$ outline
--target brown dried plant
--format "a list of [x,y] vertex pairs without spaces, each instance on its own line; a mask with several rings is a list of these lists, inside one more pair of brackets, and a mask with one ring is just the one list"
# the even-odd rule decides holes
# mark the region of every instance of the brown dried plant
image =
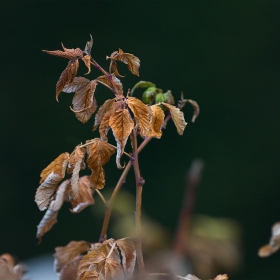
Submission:
[[[148,276],[145,271],[141,242],[141,215],[142,191],[145,181],[141,175],[138,159],[138,155],[151,139],[155,138],[159,139],[162,135],[162,129],[166,127],[168,121],[172,119],[179,135],[182,135],[187,124],[181,110],[186,103],[190,103],[194,109],[193,123],[199,113],[199,106],[194,100],[186,99],[182,96],[176,108],[174,98],[170,90],[165,93],[151,82],[141,81],[124,95],[122,83],[119,78],[124,78],[118,72],[117,63],[121,62],[125,63],[132,74],[139,76],[140,59],[132,54],[124,52],[120,49],[106,58],[110,60],[109,71],[104,70],[91,56],[93,41],[91,36],[84,49],[67,49],[62,45],[63,51],[43,51],[49,54],[70,60],[62,73],[56,85],[56,97],[57,101],[61,92],[74,93],[71,110],[75,113],[77,119],[83,123],[87,122],[96,111],[93,130],[99,129],[100,137],[85,141],[85,144],[80,144],[76,146],[71,154],[65,152],[60,155],[41,172],[40,185],[36,191],[35,200],[40,210],[47,210],[38,227],[37,236],[41,242],[43,235],[50,230],[57,221],[58,212],[64,201],[70,202],[72,206],[71,213],[78,213],[88,206],[94,204],[93,193],[96,192],[104,203],[106,210],[99,240],[95,243],[83,241],[71,241],[67,246],[55,248],[55,269],[61,279],[70,279],[85,280],[94,279],[98,280],[105,279],[129,279],[133,277],[135,262],[137,258],[139,274],[141,278],[154,276]],[[133,167],[136,181],[136,203],[135,218],[137,237],[116,240],[107,238],[107,232],[113,203],[131,167]],[[116,153],[116,165],[123,171],[109,200],[105,199],[101,192],[105,185],[105,174],[104,167],[114,153]],[[113,92],[114,98],[106,100],[97,110],[98,106],[94,95],[99,83]],[[101,71],[102,75],[92,80],[77,75],[80,59],[84,62],[89,74],[92,66]],[[142,96],[142,101],[132,95],[137,88],[146,88]],[[113,145],[108,142],[108,133],[111,129],[117,145]],[[79,172],[87,167],[92,172],[87,176],[80,177]],[[125,150],[128,138],[132,145],[132,152],[128,154]],[[198,279],[194,276],[188,275],[185,277],[177,276],[182,279]],[[127,161],[121,164],[121,160],[123,155],[127,156]],[[138,135],[144,140],[138,146]],[[227,276],[218,276],[214,279],[227,279]],[[63,181],[66,175],[72,176]]]

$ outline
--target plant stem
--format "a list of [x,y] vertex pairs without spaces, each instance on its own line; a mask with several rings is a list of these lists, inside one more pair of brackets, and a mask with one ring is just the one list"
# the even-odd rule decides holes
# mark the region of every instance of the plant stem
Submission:
[[102,194],[98,189],[95,189],[95,192],[98,194],[105,205],[106,206],[107,205],[107,201],[106,200]]
[[193,161],[193,162],[187,175],[185,195],[182,209],[180,214],[178,226],[174,242],[174,252],[178,255],[182,255],[184,250],[185,250],[188,239],[190,223],[196,197],[196,191],[200,182],[202,170],[203,170],[203,162],[197,159]]
[[[99,240],[100,244],[101,243],[106,239],[106,236],[110,219],[113,204],[116,197],[118,193],[125,181],[125,179],[129,171],[132,166],[132,161],[130,160],[127,164],[118,182],[115,187],[110,199],[106,204],[106,208],[104,217],[103,224]],[[143,149],[150,141],[153,137],[146,137],[140,145],[137,150],[138,155]],[[164,127],[167,122],[168,122],[170,118],[170,113],[165,119],[163,124],[162,127]],[[81,147],[85,145],[80,146]]]
[[136,253],[138,264],[140,274],[144,274],[145,272],[144,262],[143,257],[142,251],[141,230],[141,216],[142,196],[142,192],[144,181],[140,174],[137,146],[137,136],[136,129],[134,128],[131,133],[131,140],[133,149],[133,153],[132,154],[133,160],[132,162],[134,170],[136,183],[136,210],[135,214],[136,228],[137,239],[136,248]]
[[110,74],[106,71],[91,57],[91,64],[94,66],[104,74],[107,78],[112,86],[112,90],[115,95],[117,96],[119,94],[115,84],[112,78],[112,75]]

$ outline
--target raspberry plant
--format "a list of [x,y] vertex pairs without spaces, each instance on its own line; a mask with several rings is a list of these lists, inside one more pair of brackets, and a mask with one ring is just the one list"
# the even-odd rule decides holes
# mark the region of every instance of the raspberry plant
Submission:
[[[79,280],[98,279],[131,279],[135,277],[134,268],[136,260],[138,264],[138,273],[141,279],[148,277],[145,268],[142,251],[141,240],[141,215],[142,191],[145,181],[141,175],[138,159],[138,155],[151,139],[155,138],[159,139],[162,135],[162,129],[166,127],[167,122],[172,119],[179,135],[182,135],[187,124],[181,110],[188,102],[194,107],[193,123],[199,113],[199,106],[194,100],[184,99],[183,94],[176,107],[171,91],[164,92],[152,83],[145,81],[138,82],[131,90],[124,94],[122,83],[120,79],[124,77],[118,71],[117,66],[119,62],[125,63],[132,74],[139,76],[140,59],[132,54],[124,52],[120,49],[105,58],[110,61],[108,72],[99,65],[91,55],[93,41],[91,36],[83,51],[79,48],[73,49],[67,49],[62,45],[63,51],[43,51],[49,54],[70,60],[62,73],[56,85],[56,99],[58,99],[61,92],[74,93],[71,110],[75,113],[77,119],[83,123],[87,122],[96,111],[93,130],[99,130],[100,137],[88,140],[83,144],[78,144],[71,153],[65,152],[61,154],[42,171],[40,185],[36,191],[35,200],[40,210],[47,210],[38,227],[37,236],[41,242],[43,235],[50,230],[57,221],[58,212],[65,200],[72,204],[72,212],[77,213],[94,203],[93,193],[97,193],[103,202],[106,210],[103,224],[98,242],[72,241],[67,246],[55,248],[55,267],[60,279],[75,279]],[[136,236],[115,240],[111,238],[107,240],[107,232],[113,203],[124,182],[132,166],[135,174],[136,195],[135,218]],[[105,174],[104,167],[111,157],[116,152],[116,167],[124,170],[108,200],[101,194],[105,184]],[[99,84],[112,91],[114,97],[105,101],[99,108],[94,94]],[[89,75],[92,66],[98,69],[102,75],[92,80],[77,75],[80,60],[87,66]],[[142,96],[142,101],[132,95],[139,88],[146,88]],[[91,170],[91,175],[79,177],[79,172],[87,167]],[[114,145],[108,142],[110,129],[112,131],[116,144]],[[131,154],[125,151],[128,139],[132,147]],[[189,275],[184,279],[198,279],[194,276]],[[65,180],[66,172],[70,178]],[[228,279],[224,276],[218,279]],[[138,141],[143,138],[139,146]]]

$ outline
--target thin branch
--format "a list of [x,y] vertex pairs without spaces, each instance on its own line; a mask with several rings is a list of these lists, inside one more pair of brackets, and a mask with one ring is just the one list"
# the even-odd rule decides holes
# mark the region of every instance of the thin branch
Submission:
[[140,274],[144,274],[145,272],[144,262],[143,257],[142,249],[141,232],[141,216],[142,196],[142,192],[144,181],[140,174],[137,146],[137,136],[136,129],[134,128],[131,133],[131,139],[133,150],[133,154],[132,154],[134,159],[132,163],[133,165],[135,175],[136,185],[136,210],[135,214],[136,228],[137,239],[136,246],[136,253],[138,264]]
[[95,192],[98,194],[105,205],[106,206],[107,206],[107,202],[103,195],[102,194],[98,189],[95,189]]
[[194,160],[187,175],[186,188],[183,205],[180,215],[179,220],[177,231],[175,236],[174,245],[174,252],[178,255],[182,255],[186,247],[188,237],[191,218],[196,198],[196,192],[200,181],[204,163],[202,161],[197,159],[198,160]]

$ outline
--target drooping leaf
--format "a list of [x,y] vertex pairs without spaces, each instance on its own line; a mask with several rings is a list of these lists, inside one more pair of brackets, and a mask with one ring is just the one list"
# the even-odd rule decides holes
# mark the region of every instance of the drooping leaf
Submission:
[[35,199],[35,201],[41,211],[45,210],[48,206],[49,205],[51,196],[54,194],[56,187],[60,181],[64,178],[65,174],[65,170],[68,163],[69,157],[69,153],[63,153],[47,166],[41,173],[41,178],[40,182],[41,184],[38,188],[36,192]]
[[78,188],[79,188],[78,184],[79,176],[79,172],[81,168],[82,167],[83,167],[84,158],[86,151],[86,149],[85,148],[81,148],[78,146],[77,146],[71,155],[69,159],[68,168],[67,170],[68,174],[72,173],[71,182],[71,195],[74,199],[75,198],[78,192]]
[[[111,74],[112,80],[116,86],[118,93],[121,94],[123,93],[123,87],[121,81],[114,75],[116,74]],[[101,83],[106,86],[112,90],[112,86],[111,83],[108,78],[104,75],[103,76],[99,76],[97,79],[97,81]]]
[[187,124],[185,121],[184,117],[183,112],[179,110],[180,109],[172,105],[167,103],[162,102],[159,104],[161,104],[168,109],[169,109],[171,116],[172,119],[176,127],[177,131],[179,135],[182,135],[185,128]]
[[124,238],[122,239],[116,240],[116,243],[121,253],[122,259],[122,265],[125,275],[125,277],[129,279],[132,277],[135,265],[136,257],[136,252],[134,243],[129,239],[128,238]]
[[63,43],[62,46],[64,50],[64,51],[57,50],[53,51],[44,50],[42,51],[52,55],[60,57],[71,60],[78,59],[83,57],[83,53],[81,49],[78,48],[74,49],[68,49],[63,46]]
[[164,113],[162,109],[157,105],[152,105],[150,107],[152,111],[152,121],[150,125],[151,125],[151,130],[148,136],[150,137],[161,138],[162,133],[161,128],[164,121]]
[[58,102],[58,98],[60,93],[66,85],[71,83],[75,77],[76,77],[79,65],[78,59],[73,59],[75,60],[70,60],[66,68],[62,73],[56,85],[56,99]]
[[140,135],[143,137],[148,136],[150,133],[151,128],[150,127],[152,112],[149,106],[145,105],[143,102],[138,99],[134,97],[128,97],[126,101],[127,103],[138,123],[140,131]]
[[104,102],[104,103],[98,110],[95,116],[95,121],[93,129],[93,131],[97,129],[97,128],[101,122],[105,114],[111,109],[113,104],[115,103],[115,99],[109,99]]
[[125,145],[130,134],[134,126],[134,123],[129,113],[128,109],[121,109],[116,111],[111,115],[109,120],[109,124],[112,129],[115,139],[117,143],[117,155],[116,159],[117,167],[122,169],[122,165],[120,163],[120,159],[123,153]]
[[62,183],[61,183],[56,193],[56,197],[51,200],[49,207],[42,219],[37,227],[37,235],[36,235],[39,240],[40,243],[42,238],[42,237],[45,233],[49,231],[57,221],[57,215],[63,203],[64,199],[65,191],[69,184],[69,180],[66,180]]
[[103,118],[100,124],[99,129],[100,137],[103,141],[107,141],[107,134],[110,128],[109,123],[110,118],[112,114],[112,112],[110,111],[106,113]]
[[82,176],[84,177],[80,177],[78,181],[78,189],[77,194],[75,198],[71,198],[70,200],[73,209],[71,209],[69,210],[73,213],[78,213],[80,212],[88,206],[94,204],[94,200],[92,194],[93,196],[93,191],[90,187],[91,184],[89,176]]
[[91,60],[91,56],[89,55],[85,55],[82,59],[85,64],[85,65],[88,69],[88,72],[84,74],[87,75],[91,72],[91,66],[90,62]]
[[120,61],[126,64],[127,64],[129,70],[135,75],[139,76],[139,72],[138,70],[140,66],[140,62],[139,58],[129,53],[124,53],[120,48],[118,52],[114,51],[109,58],[108,56],[107,59],[111,59],[115,61]]
[[154,87],[155,89],[156,85],[154,83],[147,81],[140,81],[134,85],[130,92],[130,95],[133,96],[134,91],[138,88]]
[[184,99],[183,92],[181,95],[181,100],[178,101],[178,108],[181,109],[186,105],[184,104],[190,103],[192,106],[194,110],[194,113],[192,118],[192,122],[194,123],[196,119],[200,112],[200,108],[197,102],[193,100],[189,99]]
[[93,45],[93,39],[91,33],[90,35],[90,39],[91,37],[90,41],[87,41],[84,51],[87,55],[90,55],[91,54],[91,50]]
[[90,80],[86,78],[82,77],[75,77],[72,82],[64,86],[65,87],[61,90],[64,92],[71,93],[71,92],[75,92],[81,89],[90,83]]
[[[94,139],[89,141],[93,143],[92,144],[87,146],[87,150],[88,156],[87,162],[88,168],[92,169],[92,173],[90,177],[90,180],[93,185],[94,190],[95,189],[101,189],[104,187],[105,183],[105,176],[103,167],[109,160],[112,154],[115,153],[115,148],[112,147],[112,146],[98,138]],[[87,143],[89,142],[88,140]]]
[[56,247],[55,249],[56,253],[54,255],[55,259],[54,266],[56,272],[61,272],[62,269],[66,266],[72,263],[72,262],[76,257],[81,255],[81,254],[86,252],[90,249],[91,243],[84,241],[71,241],[71,242],[66,245],[67,246],[60,247]]
[[83,123],[87,122],[95,111],[96,111],[97,107],[97,105],[95,97],[93,96],[97,85],[97,81],[93,80],[86,86],[77,91],[74,96],[72,101],[73,107],[73,109],[71,109],[75,114],[78,119],[79,120]]
[[59,280],[76,280],[77,276],[79,262],[81,261],[82,257],[82,255],[79,255],[73,259],[71,263],[64,267],[62,269],[58,274],[59,278]]
[[274,224],[272,228],[272,235],[270,239],[269,244],[263,246],[259,249],[258,254],[261,257],[267,257],[279,250],[280,246],[280,222],[278,222]]

